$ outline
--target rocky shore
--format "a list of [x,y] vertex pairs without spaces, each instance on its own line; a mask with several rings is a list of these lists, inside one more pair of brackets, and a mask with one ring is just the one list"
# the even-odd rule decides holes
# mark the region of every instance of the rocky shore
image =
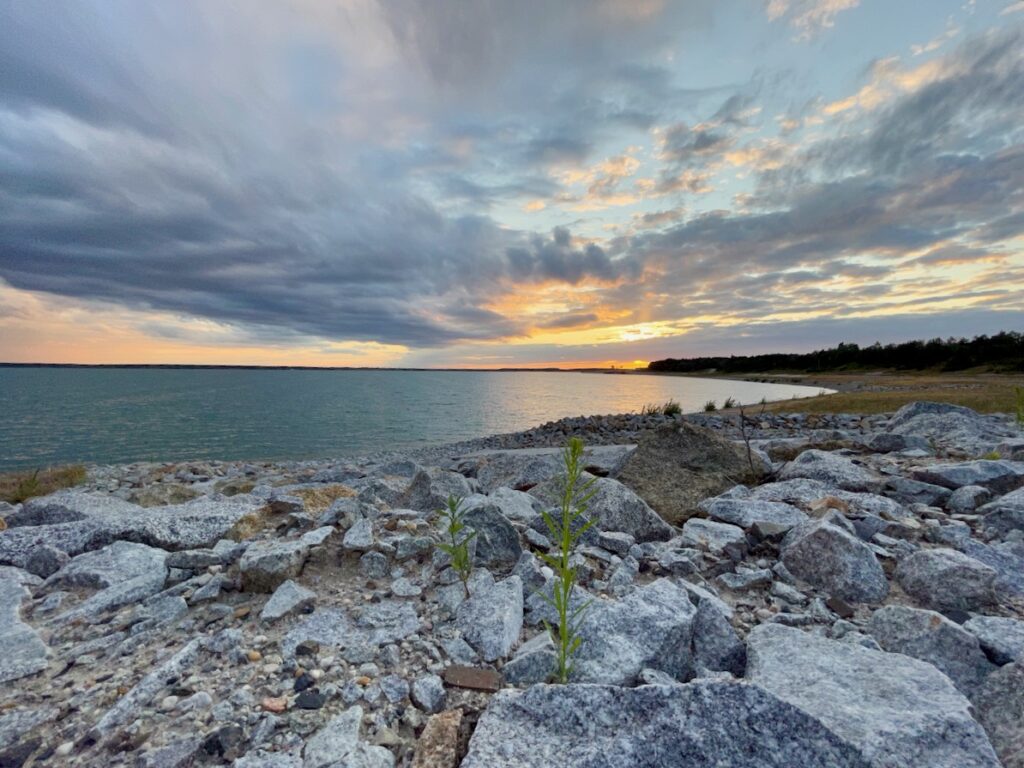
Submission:
[[[984,416],[957,406],[915,403],[882,416],[753,414],[742,424],[735,414],[584,416],[468,443],[343,460],[283,462],[201,462],[91,467],[85,485],[13,506],[0,504],[0,648],[0,766],[231,766],[242,768],[466,768],[538,766],[922,766],[1024,768],[1024,434],[1009,416]],[[589,514],[595,521],[577,555],[582,639],[570,685],[549,685],[555,648],[544,630],[553,575],[538,556],[551,547],[541,515],[559,491],[561,446],[573,435],[585,440],[587,470],[597,478]],[[476,531],[468,597],[439,548],[436,512],[451,494],[465,498],[466,523]]]

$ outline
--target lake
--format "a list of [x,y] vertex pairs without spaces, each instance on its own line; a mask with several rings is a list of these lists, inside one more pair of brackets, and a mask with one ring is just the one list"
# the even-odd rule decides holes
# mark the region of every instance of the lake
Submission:
[[113,463],[202,459],[236,460],[326,458],[443,443],[520,430],[563,417],[640,411],[644,404],[678,400],[685,411],[699,411],[707,400],[753,402],[816,395],[818,388],[714,379],[644,375],[556,372],[495,372],[350,370],[0,368],[0,469],[26,468],[73,462]]

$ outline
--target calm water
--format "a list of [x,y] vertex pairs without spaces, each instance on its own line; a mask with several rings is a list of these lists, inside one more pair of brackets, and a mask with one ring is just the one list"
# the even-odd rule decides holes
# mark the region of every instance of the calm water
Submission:
[[637,411],[646,403],[677,399],[686,411],[699,410],[707,400],[749,402],[815,395],[817,388],[696,378],[542,372],[349,371],[0,368],[0,470],[70,462],[118,463],[143,460],[312,458],[339,456],[441,443],[524,429],[566,416]]

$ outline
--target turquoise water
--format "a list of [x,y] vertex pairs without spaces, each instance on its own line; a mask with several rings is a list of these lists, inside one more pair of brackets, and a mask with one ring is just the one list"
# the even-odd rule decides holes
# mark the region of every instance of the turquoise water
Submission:
[[134,369],[0,368],[0,470],[72,462],[119,463],[146,460],[323,458],[448,442],[525,429],[561,417],[637,411],[646,403],[661,403],[673,397],[688,411],[699,410],[707,400],[748,402],[814,395],[817,388],[735,381],[676,377],[545,372],[360,371]]

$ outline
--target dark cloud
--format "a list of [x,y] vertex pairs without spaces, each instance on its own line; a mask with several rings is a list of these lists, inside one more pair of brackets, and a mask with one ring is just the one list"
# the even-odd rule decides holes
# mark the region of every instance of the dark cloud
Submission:
[[[661,12],[643,13],[649,4],[624,2],[385,3],[251,13],[231,4],[9,3],[0,13],[0,278],[18,288],[166,311],[239,325],[274,343],[297,335],[334,340],[365,340],[427,348],[520,335],[525,323],[490,309],[523,285],[587,286],[599,302],[633,323],[717,315],[749,321],[794,308],[840,316],[853,301],[928,309],[933,299],[893,290],[898,271],[912,257],[934,270],[918,286],[938,292],[959,287],[941,267],[984,261],[1024,232],[1024,49],[1019,27],[971,39],[947,56],[927,82],[893,92],[872,109],[844,114],[798,145],[796,126],[781,131],[795,145],[776,150],[766,167],[749,167],[755,187],[740,209],[709,211],[671,198],[661,211],[628,211],[620,237],[594,237],[594,222],[530,229],[497,218],[499,204],[518,210],[533,197],[557,202],[564,191],[550,167],[588,168],[627,149],[603,150],[608,138],[659,130],[660,166],[652,170],[647,191],[629,173],[586,178],[590,195],[607,201],[625,189],[657,195],[706,194],[728,151],[756,148],[760,100],[784,87],[779,77],[756,72],[746,84],[693,88],[666,63],[665,46],[691,41],[710,25],[712,2],[666,3]],[[1001,265],[1002,273],[959,288],[959,298],[1004,305],[1019,295],[1019,265]],[[541,321],[549,329],[595,323],[600,313],[586,309]],[[788,119],[801,122],[821,115],[822,101],[799,98]],[[877,64],[867,75],[884,88],[891,64]],[[363,40],[363,30],[383,31],[385,39]]]

